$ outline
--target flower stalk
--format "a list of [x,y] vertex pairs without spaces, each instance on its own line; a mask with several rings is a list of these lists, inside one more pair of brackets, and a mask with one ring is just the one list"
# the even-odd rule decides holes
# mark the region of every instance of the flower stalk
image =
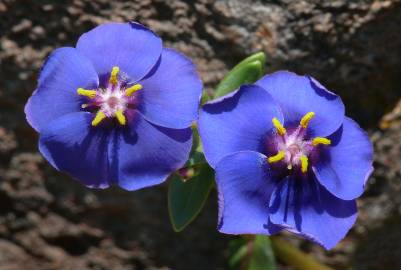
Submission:
[[281,237],[274,236],[270,237],[273,249],[276,256],[279,260],[291,266],[297,270],[333,270],[333,269],[321,263],[316,260],[311,256],[303,252],[294,246],[282,239]]

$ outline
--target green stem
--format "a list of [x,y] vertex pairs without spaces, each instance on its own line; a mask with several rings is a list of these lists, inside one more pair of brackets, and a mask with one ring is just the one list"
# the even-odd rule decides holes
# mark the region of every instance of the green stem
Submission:
[[272,245],[274,251],[277,258],[283,262],[293,267],[298,270],[333,270],[333,269],[316,261],[313,257],[301,251],[287,242],[281,239],[280,237],[275,236],[271,237]]
[[246,241],[246,253],[245,257],[242,261],[241,265],[239,269],[242,270],[246,270],[251,260],[252,255],[253,251],[254,243],[255,239],[255,235],[244,235],[243,237]]

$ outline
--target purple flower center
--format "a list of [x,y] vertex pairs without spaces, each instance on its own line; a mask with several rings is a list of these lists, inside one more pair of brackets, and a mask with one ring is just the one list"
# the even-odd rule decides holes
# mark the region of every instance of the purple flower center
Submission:
[[142,85],[136,84],[129,86],[123,81],[119,79],[118,75],[119,71],[119,67],[113,67],[108,81],[106,87],[90,90],[79,88],[77,90],[78,95],[86,96],[89,99],[87,103],[82,104],[82,108],[91,108],[95,110],[96,114],[92,122],[92,126],[96,126],[105,119],[115,117],[121,125],[126,125],[126,118],[125,113],[126,109],[135,104],[137,97],[136,92],[142,89]]
[[311,140],[306,138],[306,131],[309,121],[314,117],[315,113],[313,112],[309,112],[302,118],[298,127],[289,133],[282,125],[277,118],[273,118],[272,122],[277,131],[271,139],[274,145],[273,149],[276,154],[268,157],[268,163],[278,163],[280,162],[284,164],[288,170],[296,169],[301,171],[303,174],[307,172],[309,165],[309,161],[311,157],[315,157],[317,153],[317,148],[321,145],[329,145],[332,143],[329,139],[321,137],[316,137]]

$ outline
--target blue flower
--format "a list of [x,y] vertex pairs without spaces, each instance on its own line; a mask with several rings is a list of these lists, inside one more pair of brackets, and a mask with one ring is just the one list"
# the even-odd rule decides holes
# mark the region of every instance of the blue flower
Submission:
[[137,23],[107,23],[99,26],[81,36],[75,48],[65,47],[55,50],[49,57],[43,67],[38,82],[37,88],[26,105],[25,110],[28,122],[40,135],[39,149],[46,159],[57,169],[68,173],[88,187],[103,188],[116,184],[127,190],[134,190],[158,184],[164,181],[169,174],[182,166],[187,160],[192,144],[191,123],[197,116],[202,84],[191,61],[179,53],[171,49],[163,48],[161,39],[148,29]]
[[253,85],[242,86],[239,90],[205,105],[201,112],[199,122],[200,135],[203,141],[205,155],[210,165],[216,169],[216,178],[219,194],[219,231],[228,234],[265,234],[270,235],[284,229],[318,243],[329,249],[338,243],[353,225],[357,217],[356,198],[362,194],[366,182],[372,170],[372,146],[366,133],[352,120],[344,115],[344,106],[340,98],[327,90],[313,78],[288,72],[276,72],[261,79]]

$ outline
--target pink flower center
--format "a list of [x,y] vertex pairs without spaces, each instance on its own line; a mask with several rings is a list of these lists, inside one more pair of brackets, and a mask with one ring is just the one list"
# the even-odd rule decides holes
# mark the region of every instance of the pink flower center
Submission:
[[316,137],[309,141],[306,137],[306,130],[310,120],[316,115],[312,112],[309,112],[302,118],[298,127],[294,131],[289,132],[285,129],[277,118],[273,118],[272,122],[277,132],[272,139],[273,140],[275,155],[268,157],[268,163],[276,163],[280,162],[285,164],[288,169],[299,168],[302,173],[306,173],[309,166],[309,158],[319,145],[329,145],[332,143],[329,139],[321,137]]

